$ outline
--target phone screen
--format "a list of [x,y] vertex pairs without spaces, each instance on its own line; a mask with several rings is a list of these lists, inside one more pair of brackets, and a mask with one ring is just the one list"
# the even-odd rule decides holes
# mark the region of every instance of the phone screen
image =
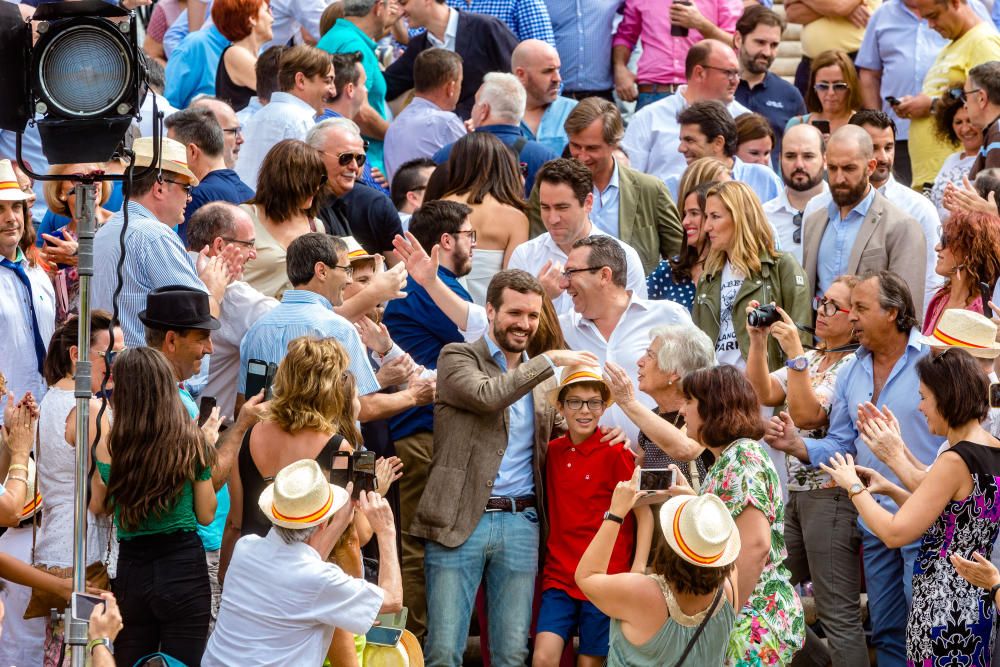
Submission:
[[199,405],[199,417],[198,422],[199,426],[203,426],[216,406],[217,402],[214,396],[202,396]]
[[810,123],[822,133],[825,134],[830,134],[831,129],[829,121],[823,120],[814,120]]
[[991,408],[1000,408],[1000,383],[991,383],[989,389],[989,400]]
[[354,462],[354,497],[358,497],[358,494],[362,491],[376,491],[377,483],[375,476],[375,452],[368,450],[356,452],[353,456]]
[[640,475],[640,490],[661,491],[669,489],[674,483],[674,471],[671,469],[642,469]]
[[245,398],[248,399],[256,395],[266,388],[268,367],[267,363],[256,359],[248,360],[245,394]]
[[382,646],[396,646],[403,632],[403,628],[397,628],[378,626],[374,626],[366,634],[366,641],[369,643]]
[[73,617],[78,620],[85,621],[89,620],[92,612],[99,605],[105,605],[104,599],[98,596],[84,593],[73,592],[71,602],[71,613]]

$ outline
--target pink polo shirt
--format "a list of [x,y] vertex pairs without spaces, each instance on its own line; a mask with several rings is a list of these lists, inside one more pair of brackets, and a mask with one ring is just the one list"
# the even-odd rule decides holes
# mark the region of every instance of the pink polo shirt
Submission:
[[[687,37],[674,37],[670,36],[669,0],[626,0],[624,16],[614,36],[613,46],[625,46],[632,50],[641,36],[643,44],[643,51],[638,61],[637,78],[639,83],[681,84],[686,82],[685,61],[689,48],[704,37],[698,32],[691,29]],[[743,12],[742,0],[693,0],[693,3],[706,18],[725,32],[734,33],[736,24]]]

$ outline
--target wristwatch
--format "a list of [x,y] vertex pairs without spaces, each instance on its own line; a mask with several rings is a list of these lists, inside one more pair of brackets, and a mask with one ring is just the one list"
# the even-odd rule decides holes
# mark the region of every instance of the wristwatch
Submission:
[[97,647],[102,645],[106,647],[111,654],[114,655],[114,650],[112,640],[106,637],[101,638],[96,638],[89,641],[87,645],[87,655],[93,655],[93,650]]
[[996,594],[999,589],[1000,591],[1000,582],[991,587],[990,592],[990,601],[996,606]]
[[609,511],[606,511],[603,516],[603,521],[612,521],[619,524],[623,524],[624,520],[622,517],[613,514]]
[[809,363],[808,358],[804,355],[799,355],[799,356],[786,360],[785,364],[790,370],[799,371],[803,371],[807,370]]
[[848,490],[849,499],[853,499],[858,494],[867,490],[866,486],[859,481],[851,486]]

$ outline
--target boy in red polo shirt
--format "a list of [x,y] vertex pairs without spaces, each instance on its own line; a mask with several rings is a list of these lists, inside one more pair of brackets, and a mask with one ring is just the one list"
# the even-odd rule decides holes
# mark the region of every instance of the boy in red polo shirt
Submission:
[[[599,529],[617,482],[631,479],[636,465],[634,455],[622,444],[611,446],[601,441],[598,423],[604,411],[611,404],[610,393],[597,367],[577,366],[564,369],[560,385],[550,393],[550,399],[567,422],[567,435],[550,441],[546,458],[546,490],[549,530],[543,574],[541,604],[536,628],[533,667],[558,666],[565,645],[578,630],[580,639],[577,667],[603,666],[608,651],[609,618],[590,603],[575,584],[574,575],[581,557]],[[644,572],[647,561],[652,527],[652,515],[648,506],[642,506],[623,518],[623,526],[613,551],[607,573]]]

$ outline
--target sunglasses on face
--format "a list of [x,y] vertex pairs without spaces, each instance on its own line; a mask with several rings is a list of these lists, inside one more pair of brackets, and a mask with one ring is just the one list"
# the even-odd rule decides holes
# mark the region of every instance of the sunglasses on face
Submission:
[[845,92],[849,89],[849,85],[844,82],[826,83],[828,82],[822,82],[814,84],[814,89],[819,93],[825,93],[831,90],[838,93]]

